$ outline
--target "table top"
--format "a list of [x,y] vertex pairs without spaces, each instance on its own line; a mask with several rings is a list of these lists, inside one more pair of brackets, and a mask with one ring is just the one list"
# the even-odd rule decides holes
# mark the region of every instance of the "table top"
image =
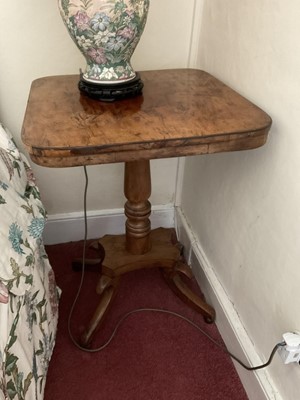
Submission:
[[137,97],[109,103],[93,100],[80,93],[77,86],[79,79],[77,75],[54,76],[37,79],[32,84],[22,129],[22,139],[32,160],[38,164],[50,167],[64,167],[182,156],[251,149],[262,146],[266,141],[271,124],[271,118],[258,107],[206,72],[193,69],[175,69],[171,70],[149,71],[140,72],[144,85],[143,94]]

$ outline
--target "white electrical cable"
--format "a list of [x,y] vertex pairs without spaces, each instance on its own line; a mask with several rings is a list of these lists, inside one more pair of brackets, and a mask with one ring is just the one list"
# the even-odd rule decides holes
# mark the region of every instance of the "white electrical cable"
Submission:
[[76,296],[71,307],[68,319],[68,332],[71,340],[76,347],[83,351],[91,353],[99,352],[107,347],[111,342],[115,336],[120,325],[131,315],[143,312],[151,312],[162,313],[170,315],[180,319],[186,322],[202,333],[206,337],[213,343],[230,356],[244,368],[250,371],[264,368],[270,364],[278,348],[286,345],[286,342],[277,343],[274,347],[267,362],[264,364],[254,367],[247,366],[234,355],[224,346],[214,339],[199,326],[186,317],[178,313],[169,310],[153,308],[139,308],[128,312],[120,318],[108,340],[101,346],[93,349],[85,348],[78,343],[71,332],[71,321],[74,309],[83,285],[85,270],[86,246],[88,233],[87,220],[87,200],[88,176],[86,166],[84,166],[85,179],[84,200],[84,240],[82,262],[82,269],[81,278]]

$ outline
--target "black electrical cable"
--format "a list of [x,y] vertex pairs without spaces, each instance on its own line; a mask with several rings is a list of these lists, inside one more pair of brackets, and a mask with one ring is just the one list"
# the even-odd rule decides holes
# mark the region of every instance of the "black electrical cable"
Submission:
[[270,365],[278,348],[287,345],[283,342],[277,343],[272,350],[267,362],[258,366],[250,367],[245,364],[233,354],[224,346],[214,339],[195,323],[182,315],[169,310],[152,308],[140,308],[130,311],[123,315],[117,323],[110,337],[104,344],[97,348],[92,349],[86,348],[80,345],[73,336],[71,329],[71,321],[74,309],[78,299],[83,284],[85,269],[86,247],[88,233],[87,218],[87,200],[88,180],[88,176],[86,166],[84,166],[85,179],[84,200],[84,239],[82,263],[82,272],[78,290],[72,305],[71,308],[68,319],[68,331],[70,338],[75,346],[86,352],[93,353],[100,351],[107,347],[113,339],[119,327],[123,322],[126,319],[130,316],[142,312],[151,312],[162,313],[174,316],[186,322],[198,330],[212,342],[248,371],[252,371],[264,368]]

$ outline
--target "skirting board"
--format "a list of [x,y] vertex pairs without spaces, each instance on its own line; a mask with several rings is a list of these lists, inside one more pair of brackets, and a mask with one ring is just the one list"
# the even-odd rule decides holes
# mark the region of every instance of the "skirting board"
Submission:
[[[221,335],[228,349],[240,359],[251,366],[260,365],[264,363],[258,355],[232,303],[217,277],[212,266],[209,262],[200,243],[196,238],[181,209],[176,206],[175,217],[175,225],[179,241],[183,244],[185,257],[192,269],[196,279],[206,299],[216,309],[216,324]],[[254,372],[245,370],[238,363],[234,362],[237,371],[250,400],[283,400],[275,386],[273,381],[266,368]]]
[[[81,213],[75,212],[77,213],[49,215],[45,228],[43,238],[45,244],[48,245],[82,240],[84,237],[84,217],[82,211]],[[125,218],[123,209],[115,209],[111,210],[105,210],[89,212],[87,213],[88,239],[92,239],[99,238],[107,234],[121,234],[125,232]],[[167,204],[169,205],[156,206],[152,206],[152,210],[150,218],[152,228],[162,227],[169,228],[174,227],[174,204]]]

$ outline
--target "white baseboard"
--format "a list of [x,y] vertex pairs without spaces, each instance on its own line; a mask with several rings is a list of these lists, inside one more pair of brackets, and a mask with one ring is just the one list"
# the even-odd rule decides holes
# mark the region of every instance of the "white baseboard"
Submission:
[[[56,244],[82,240],[84,237],[84,217],[82,212],[74,212],[76,213],[49,215],[45,228],[43,238],[46,245]],[[100,238],[106,234],[121,234],[125,232],[125,218],[123,209],[115,209],[111,210],[105,210],[89,212],[87,214],[88,228],[88,239]],[[152,228],[163,227],[167,228],[174,227],[174,204],[167,204],[169,205],[156,206],[152,206],[152,210],[150,218]]]
[[[198,283],[207,300],[216,309],[216,324],[221,335],[228,349],[240,359],[252,366],[264,364],[256,352],[252,342],[241,321],[238,314],[215,273],[213,267],[205,255],[201,245],[194,235],[193,232],[180,208],[176,208],[175,215],[175,224],[179,241],[184,245],[185,256],[191,267]],[[250,400],[283,400],[275,386],[273,381],[266,368],[254,372],[245,370],[238,363],[234,362],[237,371]]]

